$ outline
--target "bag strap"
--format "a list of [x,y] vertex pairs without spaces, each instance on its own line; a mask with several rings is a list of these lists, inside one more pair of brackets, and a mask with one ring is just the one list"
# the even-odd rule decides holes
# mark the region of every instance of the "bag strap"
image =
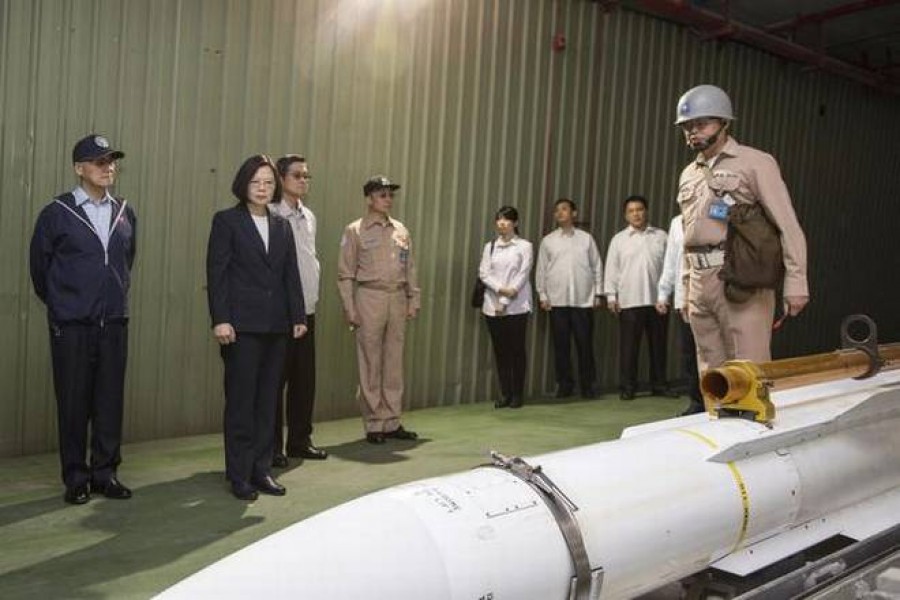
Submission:
[[696,162],[702,171],[707,184],[710,189],[714,194],[717,198],[721,196],[720,191],[722,190],[717,190],[714,184],[714,179],[711,166],[706,162],[700,162]]

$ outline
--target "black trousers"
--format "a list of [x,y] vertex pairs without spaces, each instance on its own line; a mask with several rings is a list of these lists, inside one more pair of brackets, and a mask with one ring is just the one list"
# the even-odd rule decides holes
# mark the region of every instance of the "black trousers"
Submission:
[[[124,387],[128,340],[126,323],[111,323],[103,325],[50,325],[50,340],[54,386],[57,400],[59,448],[63,483],[68,487],[84,485],[91,481],[104,485],[115,474],[121,461],[121,448]],[[86,460],[89,429],[90,433],[90,467]]]
[[595,369],[593,347],[593,309],[577,307],[554,307],[550,312],[550,317],[554,348],[556,381],[561,390],[572,390],[574,386],[571,362],[571,344],[574,339],[578,363],[579,386],[582,393],[587,394],[592,393],[595,376]]
[[637,368],[641,339],[647,334],[650,359],[650,375],[651,389],[660,390],[666,387],[665,369],[666,365],[666,331],[668,315],[660,315],[653,306],[643,306],[621,310],[619,315],[620,333],[620,387],[623,392],[634,392],[637,386]]
[[502,396],[507,399],[523,397],[526,363],[526,332],[528,313],[524,314],[501,316],[497,317],[485,316],[494,351],[499,382]]
[[687,383],[687,391],[692,404],[703,404],[702,398],[699,385],[699,375],[695,340],[693,334],[690,324],[685,322],[682,317],[675,315],[679,324],[680,344],[680,363],[682,375]]
[[224,383],[226,400],[224,414],[224,435],[226,466],[226,477],[233,482],[246,482],[269,475],[274,448],[274,431],[275,411],[284,362],[287,334],[250,333],[238,331],[235,342],[221,347],[221,352],[224,362]]
[[285,410],[286,404],[286,418],[288,430],[286,454],[298,453],[310,445],[316,381],[315,340],[315,315],[307,314],[307,333],[299,339],[289,338],[287,342],[283,375],[278,395],[275,416],[274,450],[276,454],[285,451],[284,438]]

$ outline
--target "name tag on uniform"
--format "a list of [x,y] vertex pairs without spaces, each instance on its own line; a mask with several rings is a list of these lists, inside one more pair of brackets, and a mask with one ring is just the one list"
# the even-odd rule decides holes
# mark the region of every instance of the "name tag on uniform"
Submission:
[[377,237],[371,237],[367,238],[364,238],[360,240],[362,247],[367,250],[373,249],[379,247],[381,243],[381,239]]
[[409,254],[409,250],[407,249],[401,249],[399,253],[399,259],[401,264],[405,265],[408,261]]
[[728,217],[730,206],[721,199],[718,199],[710,205],[708,215],[712,219],[720,221],[726,221]]

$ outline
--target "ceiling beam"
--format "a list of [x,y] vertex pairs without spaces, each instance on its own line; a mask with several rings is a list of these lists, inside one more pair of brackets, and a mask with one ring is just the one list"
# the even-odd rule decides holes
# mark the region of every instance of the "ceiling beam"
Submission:
[[900,95],[900,82],[886,73],[860,67],[827,55],[823,51],[818,51],[738,21],[727,19],[717,13],[696,7],[690,0],[632,0],[627,4],[648,13],[698,28],[708,33],[716,32],[713,37],[730,39],[756,47],[775,55],[794,61],[811,65],[826,72],[841,76],[892,94]]
[[767,25],[762,29],[769,33],[774,33],[796,29],[804,25],[816,23],[821,23],[852,14],[881,7],[900,4],[900,0],[856,0],[820,12],[801,14],[795,17]]

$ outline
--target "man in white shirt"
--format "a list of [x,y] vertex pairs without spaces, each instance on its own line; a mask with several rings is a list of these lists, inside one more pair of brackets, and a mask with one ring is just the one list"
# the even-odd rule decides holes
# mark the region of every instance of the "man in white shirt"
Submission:
[[669,395],[665,377],[667,316],[658,314],[655,307],[658,294],[658,283],[662,270],[667,238],[663,230],[649,225],[646,198],[634,194],[624,201],[624,214],[628,227],[616,234],[611,241],[606,262],[605,290],[609,310],[620,318],[620,399],[633,400],[637,385],[637,366],[641,339],[646,331],[649,345],[651,390],[653,395]]
[[557,399],[572,396],[574,389],[571,362],[571,345],[574,338],[578,362],[579,387],[583,398],[596,398],[594,386],[595,370],[593,347],[593,310],[601,305],[603,297],[603,262],[592,235],[575,227],[577,208],[572,199],[562,198],[555,203],[554,214],[558,227],[543,238],[539,250],[536,272],[536,286],[542,310],[549,312],[554,345]]
[[[315,351],[315,311],[319,293],[320,268],[316,247],[316,217],[305,204],[311,178],[307,161],[301,155],[291,154],[278,159],[276,166],[282,181],[283,199],[268,206],[272,212],[285,218],[290,224],[293,232],[307,318],[307,334],[301,338],[289,338],[281,390],[276,411],[275,452],[272,466],[288,467],[288,457],[316,460],[327,459],[327,452],[314,446],[311,439],[316,380]],[[286,416],[288,431],[286,448],[284,443],[285,387],[286,391]]]
[[[657,312],[661,315],[667,314],[672,306],[678,315],[675,326],[679,327],[681,368],[682,375],[687,382],[690,404],[681,414],[681,416],[702,412],[705,410],[699,387],[699,374],[697,362],[695,341],[686,315],[682,315],[684,303],[684,289],[682,283],[684,237],[683,230],[683,216],[679,214],[672,219],[669,230],[663,272],[658,285],[658,297],[656,305]],[[674,291],[674,304],[669,303]]]

